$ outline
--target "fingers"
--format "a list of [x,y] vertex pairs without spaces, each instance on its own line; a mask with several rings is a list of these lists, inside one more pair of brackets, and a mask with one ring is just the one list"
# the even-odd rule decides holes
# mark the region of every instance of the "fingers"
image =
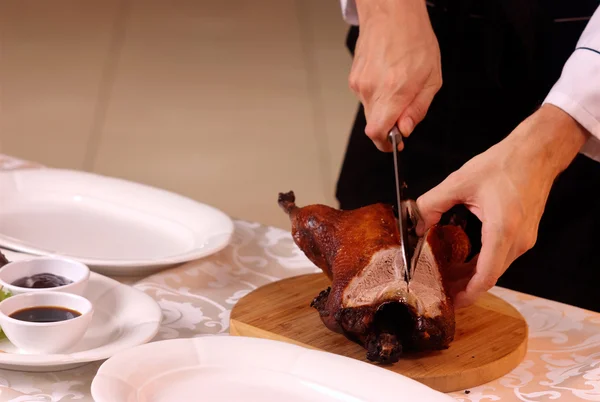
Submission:
[[419,124],[425,117],[435,95],[441,87],[441,78],[438,83],[433,84],[426,87],[421,91],[420,91],[410,104],[403,112],[398,121],[398,126],[401,133],[407,137],[411,134],[417,124]]
[[[461,303],[461,299],[467,286],[469,282],[470,278],[463,278],[458,280],[448,283],[447,288],[447,294],[453,301],[455,310],[469,306]],[[457,300],[462,304],[457,305]]]
[[488,224],[484,221],[482,229],[482,248],[477,263],[476,272],[468,283],[464,291],[460,292],[456,297],[454,305],[458,308],[465,307],[472,304],[484,293],[493,287],[506,268],[506,264],[508,259],[511,246],[511,242],[509,240],[510,234],[505,231],[503,226]]
[[[402,80],[393,76],[386,85],[376,86],[371,82],[358,79],[363,75],[353,72],[350,79],[352,89],[359,97],[365,106],[365,111],[367,123],[365,130],[366,135],[372,140],[380,151],[391,152],[392,147],[387,140],[387,136],[393,125],[397,124],[399,129],[403,136],[408,137],[413,131],[416,125],[423,120],[435,95],[441,87],[442,83],[441,76],[432,78],[422,87],[423,83],[419,85],[398,85]],[[402,144],[399,149],[403,148]]]
[[416,230],[418,235],[422,236],[428,228],[438,223],[442,215],[454,206],[465,201],[467,182],[462,179],[462,174],[458,171],[448,176],[442,183],[430,190],[417,199],[417,206],[422,219],[418,221]]
[[[374,143],[380,151],[390,152],[394,149],[388,139],[389,132],[398,121],[398,117],[412,100],[405,95],[398,95],[387,99],[381,99],[372,104],[370,108],[370,113],[366,113],[367,126],[366,124],[365,133]],[[398,126],[403,136],[407,136],[407,134],[401,126]],[[404,143],[399,145],[399,150],[402,150]]]
[[[368,122],[365,131],[366,135],[373,141],[378,149],[385,152],[392,152],[392,147],[387,138],[389,132],[395,123],[397,124],[400,131],[404,137],[408,137],[413,131],[416,125],[421,122],[424,118],[435,95],[441,86],[437,82],[426,87],[415,95],[413,95],[413,90],[409,90],[390,99],[383,99],[375,103],[371,106],[371,110],[366,117]],[[404,145],[403,143],[398,146],[399,151],[403,149]]]
[[407,137],[411,134],[414,129],[415,125],[415,120],[409,115],[407,115],[403,117],[398,121],[398,126],[399,130],[403,135],[403,136]]

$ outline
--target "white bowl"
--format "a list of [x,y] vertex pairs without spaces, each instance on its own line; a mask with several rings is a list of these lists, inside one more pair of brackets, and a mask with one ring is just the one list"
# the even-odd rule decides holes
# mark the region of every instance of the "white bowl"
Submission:
[[[35,257],[30,259],[11,262],[0,268],[0,286],[15,295],[24,293],[57,291],[83,295],[86,289],[90,273],[88,266],[74,260],[56,257]],[[73,282],[67,285],[49,288],[25,288],[12,285],[13,282],[21,278],[41,273],[49,273],[61,276]]]
[[[91,321],[94,309],[92,303],[84,297],[70,293],[56,292],[36,292],[16,295],[6,299],[0,303],[0,326],[10,341],[25,354],[47,354],[64,353],[75,346],[85,333]],[[9,316],[19,310],[39,306],[62,307],[79,312],[80,316],[68,320],[53,322],[31,322],[14,319]]]

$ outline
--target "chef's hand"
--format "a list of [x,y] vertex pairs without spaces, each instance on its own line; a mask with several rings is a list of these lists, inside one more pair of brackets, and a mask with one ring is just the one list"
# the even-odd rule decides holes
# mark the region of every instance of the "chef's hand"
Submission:
[[410,135],[416,125],[424,118],[432,100],[442,84],[440,51],[437,40],[432,28],[424,0],[356,0],[360,30],[349,80],[350,86],[364,106],[367,124],[365,131],[379,149],[388,152],[392,150],[392,146],[387,140],[387,135],[395,123],[405,137]]
[[459,268],[462,279],[453,278],[455,286],[459,283],[459,289],[454,290],[456,307],[463,307],[471,304],[482,294],[494,286],[499,278],[514,260],[533,247],[537,238],[538,227],[553,181],[572,161],[590,134],[565,112],[556,107],[546,104],[524,121],[504,140],[469,161],[440,184],[420,197],[417,202],[423,220],[417,228],[419,234],[439,221],[442,214],[455,205],[463,204],[482,221],[482,248],[469,273],[469,263]]

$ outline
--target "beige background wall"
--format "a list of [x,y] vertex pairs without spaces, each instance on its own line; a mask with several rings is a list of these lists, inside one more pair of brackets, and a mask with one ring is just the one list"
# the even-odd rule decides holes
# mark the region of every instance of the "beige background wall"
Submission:
[[216,206],[234,216],[287,228],[288,222],[276,205],[277,191],[295,189],[300,203],[334,203],[335,183],[357,103],[346,82],[352,60],[344,45],[347,27],[341,17],[338,0],[25,0],[0,0],[0,148],[2,152],[61,168],[80,169],[133,180],[168,189]]

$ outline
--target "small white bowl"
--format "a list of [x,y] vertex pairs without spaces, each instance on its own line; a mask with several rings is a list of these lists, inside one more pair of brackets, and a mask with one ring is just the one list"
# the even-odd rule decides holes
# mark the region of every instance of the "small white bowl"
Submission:
[[[83,295],[86,289],[90,274],[89,268],[84,264],[71,259],[55,257],[35,257],[30,259],[11,262],[0,268],[0,286],[9,291],[14,295],[25,293],[57,291]],[[43,273],[48,273],[61,276],[72,281],[72,283],[62,286],[47,288],[30,288],[20,287],[12,285],[13,282],[21,278],[30,276]]]
[[[74,347],[82,338],[90,324],[94,311],[92,303],[84,297],[70,293],[56,292],[37,292],[35,293],[25,293],[10,297],[0,303],[0,326],[10,341],[25,354],[48,354],[63,353]],[[10,315],[20,310],[35,307],[61,307],[80,312],[80,316],[62,321],[52,322],[30,322],[11,318]]]

